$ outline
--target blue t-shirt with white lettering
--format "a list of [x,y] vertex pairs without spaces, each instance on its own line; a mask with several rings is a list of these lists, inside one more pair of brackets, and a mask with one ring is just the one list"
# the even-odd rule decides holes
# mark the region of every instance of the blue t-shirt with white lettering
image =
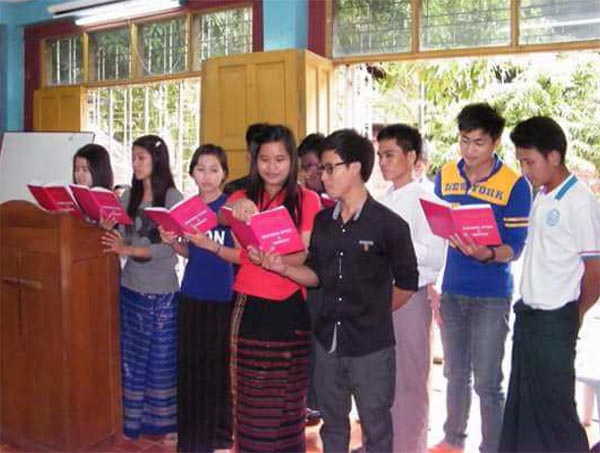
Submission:
[[[196,247],[193,243],[188,243],[189,255],[180,292],[189,297],[205,302],[230,302],[233,294],[232,287],[234,277],[233,266],[210,251]],[[225,247],[234,247],[230,228],[219,225],[208,232],[209,236],[215,241]],[[222,207],[227,199],[227,196],[223,194],[213,202],[209,203],[209,207],[216,213]]]

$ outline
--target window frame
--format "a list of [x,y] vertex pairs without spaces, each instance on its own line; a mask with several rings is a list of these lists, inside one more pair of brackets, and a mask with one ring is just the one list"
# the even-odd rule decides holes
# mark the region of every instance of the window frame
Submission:
[[420,31],[422,0],[411,0],[412,14],[411,39],[411,50],[407,52],[401,52],[367,55],[360,55],[340,57],[333,57],[332,47],[333,13],[333,0],[308,0],[308,9],[309,27],[308,46],[309,50],[331,59],[335,65],[385,61],[398,61],[445,58],[454,57],[470,57],[511,54],[554,51],[600,49],[600,39],[592,40],[547,43],[539,44],[519,44],[520,0],[510,0],[510,44],[501,46],[477,47],[454,49],[420,50],[421,40]]
[[[128,20],[117,21],[93,26],[79,27],[71,20],[59,20],[37,25],[25,26],[24,40],[24,131],[33,131],[33,93],[37,88],[56,86],[47,84],[46,78],[45,41],[71,35],[81,34],[83,40],[82,83],[77,85],[88,87],[94,87],[144,83],[192,77],[199,77],[201,70],[193,70],[192,39],[193,41],[191,22],[194,15],[211,13],[215,11],[245,7],[252,7],[252,52],[263,51],[263,0],[204,0],[200,2],[190,2],[170,12]],[[138,28],[141,24],[166,20],[181,16],[185,17],[187,28],[187,66],[185,70],[175,74],[142,76],[137,60],[137,50]],[[89,33],[128,27],[130,31],[131,73],[129,78],[96,81],[89,81]]]

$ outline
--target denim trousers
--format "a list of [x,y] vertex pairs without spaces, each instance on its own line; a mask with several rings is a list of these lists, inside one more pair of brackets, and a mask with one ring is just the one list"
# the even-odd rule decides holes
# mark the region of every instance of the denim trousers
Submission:
[[447,380],[447,418],[444,425],[445,441],[449,444],[459,448],[464,448],[467,426],[470,409],[472,386],[480,399],[481,430],[482,440],[479,450],[484,453],[497,451],[503,416],[505,396],[502,386],[502,363],[507,335],[509,328],[508,322],[510,306],[510,298],[488,298],[472,297],[443,293],[441,301],[441,315],[443,323],[441,330],[444,353],[444,374]]

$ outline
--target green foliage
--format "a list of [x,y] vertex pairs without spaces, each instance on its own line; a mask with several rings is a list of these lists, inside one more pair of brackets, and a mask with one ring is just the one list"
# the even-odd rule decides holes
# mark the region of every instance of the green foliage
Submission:
[[[508,133],[516,123],[534,115],[547,115],[557,120],[565,130],[569,139],[569,165],[582,168],[588,167],[590,162],[600,171],[600,135],[598,127],[600,123],[600,52],[579,53],[549,54],[528,58],[514,57],[457,60],[434,62],[389,63],[382,65],[388,77],[376,83],[379,96],[376,103],[377,115],[383,122],[402,121],[418,125],[430,142],[430,157],[433,172],[444,163],[456,157],[456,116],[464,105],[474,102],[488,102],[499,109],[508,122],[500,152],[509,162],[514,159]],[[394,100],[391,104],[385,101],[390,98]]]
[[97,32],[90,34],[90,38],[91,80],[110,80],[128,78],[130,75],[130,36],[129,29],[126,27],[123,28]]

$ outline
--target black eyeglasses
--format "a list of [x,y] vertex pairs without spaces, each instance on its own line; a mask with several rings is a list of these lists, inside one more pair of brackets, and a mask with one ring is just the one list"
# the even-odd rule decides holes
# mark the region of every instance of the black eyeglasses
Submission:
[[326,174],[331,175],[336,167],[347,164],[347,162],[343,161],[335,164],[333,164],[319,165],[319,169],[321,172],[325,172]]

